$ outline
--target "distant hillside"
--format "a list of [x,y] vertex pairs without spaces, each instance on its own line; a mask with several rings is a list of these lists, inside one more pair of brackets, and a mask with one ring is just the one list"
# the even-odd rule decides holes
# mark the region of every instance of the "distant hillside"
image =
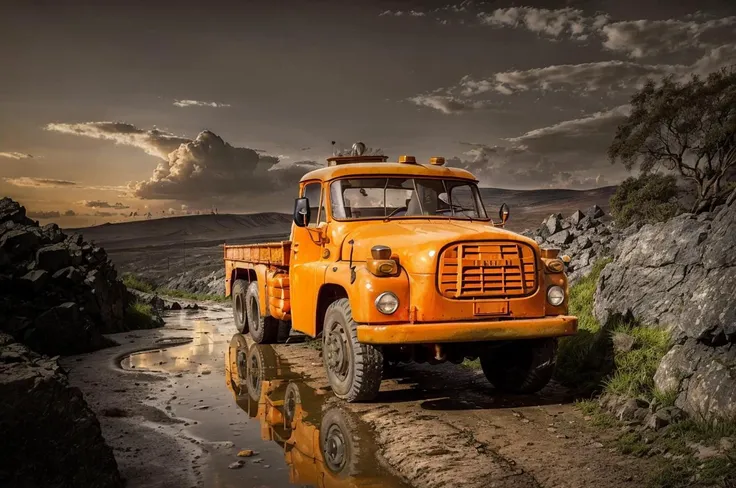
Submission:
[[508,226],[511,230],[520,231],[527,228],[538,227],[544,218],[553,213],[562,213],[564,217],[579,209],[583,211],[595,204],[599,206],[608,214],[609,208],[609,200],[616,190],[616,186],[609,186],[588,190],[553,189],[515,190],[491,188],[480,188],[481,197],[490,217],[497,220],[498,210],[502,203],[507,203],[510,208],[510,218]]
[[291,215],[276,213],[258,213],[256,214],[229,214],[180,216],[111,224],[110,223],[86,228],[65,229],[66,232],[78,232],[83,234],[87,240],[92,240],[110,250],[119,250],[129,248],[156,247],[171,245],[181,247],[215,245],[224,242],[232,243],[251,242],[255,236],[272,236],[280,238],[289,233],[291,222]]
[[[224,242],[233,243],[257,242],[261,238],[265,240],[278,240],[288,236],[292,220],[290,214],[270,213],[203,215],[180,216],[102,225],[84,228],[64,229],[68,232],[81,232],[87,240],[92,240],[110,250],[116,250],[173,246],[178,247],[192,247],[214,245]],[[490,216],[496,220],[500,205],[505,202],[509,205],[511,216],[508,226],[511,230],[519,231],[538,226],[545,217],[552,213],[567,215],[578,209],[584,210],[596,203],[607,212],[610,198],[616,187],[611,186],[590,190],[515,190],[488,188],[481,188],[482,199]]]

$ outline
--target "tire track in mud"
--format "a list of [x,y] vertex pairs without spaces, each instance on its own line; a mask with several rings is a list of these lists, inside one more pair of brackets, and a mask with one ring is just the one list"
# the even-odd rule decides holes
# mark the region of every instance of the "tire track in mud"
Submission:
[[[478,441],[471,429],[458,427],[422,410],[417,412],[412,402],[398,402],[394,404],[359,403],[342,405],[359,415],[360,419],[371,426],[379,451],[378,455],[398,474],[415,488],[454,488],[460,486],[472,488],[537,488],[541,486],[533,476],[519,467],[515,461],[507,459],[487,444]],[[291,370],[306,377],[306,382],[321,388],[329,388],[325,372],[318,352],[301,345],[275,345],[274,349],[288,362]],[[383,382],[382,391],[403,389],[407,386]]]
[[416,414],[408,415],[388,406],[383,405],[362,413],[361,419],[373,426],[377,442],[383,450],[382,455],[393,468],[418,488],[446,488],[460,486],[472,488],[503,488],[507,487],[540,488],[539,484],[533,476],[516,466],[515,462],[505,458],[487,445],[478,441],[470,430],[456,427],[431,415]]

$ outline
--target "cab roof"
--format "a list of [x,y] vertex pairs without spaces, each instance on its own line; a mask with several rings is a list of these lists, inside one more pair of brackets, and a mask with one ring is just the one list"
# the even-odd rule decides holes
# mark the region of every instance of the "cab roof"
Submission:
[[325,167],[314,170],[306,174],[301,178],[300,182],[311,180],[329,181],[340,177],[379,176],[433,177],[446,178],[459,178],[474,181],[478,181],[471,173],[463,169],[427,164],[388,162],[358,162]]

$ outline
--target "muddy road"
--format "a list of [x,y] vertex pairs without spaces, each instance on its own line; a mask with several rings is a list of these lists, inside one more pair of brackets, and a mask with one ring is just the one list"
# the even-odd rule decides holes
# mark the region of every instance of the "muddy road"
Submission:
[[291,486],[382,487],[641,487],[649,462],[616,454],[573,406],[566,391],[552,384],[538,395],[512,396],[497,394],[480,372],[453,365],[396,367],[387,372],[376,402],[347,405],[331,395],[318,350],[306,344],[257,345],[235,331],[229,306],[205,304],[206,309],[169,312],[164,329],[110,335],[120,346],[63,359],[62,363],[70,372],[70,381],[81,389],[100,420],[105,438],[114,450],[121,472],[131,487],[287,487]]

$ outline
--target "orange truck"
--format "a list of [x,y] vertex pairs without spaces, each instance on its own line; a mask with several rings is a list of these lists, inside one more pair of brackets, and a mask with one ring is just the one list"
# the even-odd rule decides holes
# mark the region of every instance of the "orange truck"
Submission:
[[295,200],[291,236],[287,242],[224,246],[226,295],[232,297],[236,328],[259,343],[275,343],[284,327],[313,338],[321,338],[323,360],[332,389],[337,396],[351,402],[372,400],[378,393],[385,363],[462,361],[479,358],[484,375],[500,391],[530,394],[543,388],[551,378],[555,363],[558,337],[576,334],[578,318],[568,315],[568,294],[565,264],[557,249],[542,249],[532,240],[503,228],[509,216],[508,205],[501,205],[498,223],[489,218],[481,200],[476,178],[466,170],[444,166],[444,158],[431,158],[427,164],[418,164],[413,156],[401,156],[397,162],[389,162],[386,156],[361,155],[362,144],[355,144],[352,155],[329,157],[326,167],[308,172],[299,183],[299,197]]

